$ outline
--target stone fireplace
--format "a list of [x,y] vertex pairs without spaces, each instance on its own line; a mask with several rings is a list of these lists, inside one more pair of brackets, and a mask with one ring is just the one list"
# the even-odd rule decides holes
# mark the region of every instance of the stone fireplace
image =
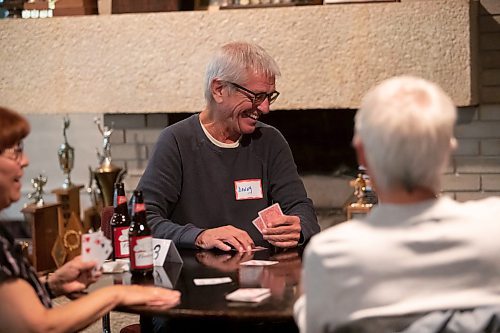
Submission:
[[[357,166],[350,146],[352,119],[361,97],[369,87],[390,76],[406,73],[424,77],[440,84],[460,109],[460,121],[456,132],[460,145],[445,175],[443,192],[459,200],[464,200],[500,194],[500,2],[496,0],[402,0],[401,2],[348,4],[265,9],[225,10],[216,12],[181,12],[69,17],[40,20],[0,20],[0,57],[3,61],[0,73],[0,98],[3,105],[27,114],[34,127],[25,144],[32,163],[25,173],[24,193],[31,191],[29,180],[40,172],[49,173],[48,193],[63,181],[56,159],[56,151],[62,140],[62,115],[68,114],[72,120],[68,140],[76,148],[77,166],[72,174],[75,182],[88,184],[88,166],[97,166],[95,150],[102,142],[92,119],[97,116],[115,124],[112,153],[115,160],[128,168],[127,188],[133,189],[147,162],[148,156],[161,128],[201,109],[203,105],[202,83],[205,63],[214,48],[230,40],[244,39],[258,42],[275,57],[283,73],[277,85],[283,96],[273,106],[275,111],[263,120],[279,128],[290,143],[300,173],[319,214],[329,219],[336,214],[351,192],[347,184]],[[21,203],[3,214],[18,216]]]

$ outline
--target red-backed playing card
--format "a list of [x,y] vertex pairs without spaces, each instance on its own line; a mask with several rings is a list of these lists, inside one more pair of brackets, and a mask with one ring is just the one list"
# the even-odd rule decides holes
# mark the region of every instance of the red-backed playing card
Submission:
[[266,227],[261,218],[259,217],[258,217],[252,221],[252,222],[257,229],[262,233],[262,230]]
[[276,203],[258,212],[259,217],[261,218],[265,225],[269,225],[267,224],[276,218],[283,215],[282,211],[278,203]]

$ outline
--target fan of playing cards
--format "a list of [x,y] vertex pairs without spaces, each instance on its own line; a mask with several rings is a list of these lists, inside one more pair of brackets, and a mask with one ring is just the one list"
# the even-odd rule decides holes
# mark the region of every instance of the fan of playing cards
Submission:
[[92,232],[94,233],[82,234],[82,261],[95,261],[96,265],[95,269],[99,270],[104,262],[110,255],[112,251],[111,240],[105,237],[102,231]]
[[258,217],[252,221],[252,222],[258,230],[262,233],[262,230],[266,228],[266,224],[270,221],[272,221],[275,217],[282,216],[283,214],[281,209],[278,203],[276,203],[258,212],[259,217]]

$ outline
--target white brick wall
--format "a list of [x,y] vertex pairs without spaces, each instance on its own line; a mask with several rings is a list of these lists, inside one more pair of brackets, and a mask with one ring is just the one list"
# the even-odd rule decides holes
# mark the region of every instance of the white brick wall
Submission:
[[494,175],[482,175],[481,178],[482,189],[485,191],[493,191],[500,192],[500,177],[499,173]]
[[460,174],[449,174],[443,176],[443,187],[448,191],[479,191],[481,188],[481,180],[480,175]]
[[476,139],[459,139],[458,142],[458,147],[453,155],[457,156],[478,155],[479,153],[480,140]]
[[114,128],[112,136],[112,151],[113,163],[127,169],[127,175],[124,181],[127,192],[133,191],[136,187],[145,168],[149,157],[160,133],[163,128],[168,125],[168,113],[161,114],[106,114],[104,117],[105,124]]
[[481,198],[500,194],[500,104],[491,105],[482,105],[475,109],[470,108],[459,110],[459,124],[456,129],[456,134],[459,146],[453,157],[449,167],[443,179],[443,191],[458,200],[468,200]]
[[482,198],[495,195],[500,195],[500,49],[500,0],[480,0],[479,13],[479,48],[478,52],[480,67],[479,79],[480,97],[480,106],[476,108],[461,109],[460,124],[457,128],[456,133],[460,147],[455,153],[448,172],[444,179],[443,188],[445,193],[461,201]]

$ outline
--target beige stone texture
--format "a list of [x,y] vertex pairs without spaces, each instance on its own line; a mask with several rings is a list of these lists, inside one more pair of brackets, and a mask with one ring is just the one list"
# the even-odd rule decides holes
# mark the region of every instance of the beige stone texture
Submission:
[[348,4],[257,9],[136,14],[65,17],[35,20],[0,20],[0,99],[2,104],[27,113],[86,113],[197,112],[203,107],[203,76],[207,59],[215,48],[230,40],[248,40],[257,42],[269,51],[281,66],[282,76],[276,86],[282,94],[274,109],[356,108],[367,89],[383,79],[400,74],[414,74],[436,81],[450,94],[458,106],[477,104],[473,79],[476,74],[471,34],[471,13],[474,9],[469,0],[435,0],[360,4]]

